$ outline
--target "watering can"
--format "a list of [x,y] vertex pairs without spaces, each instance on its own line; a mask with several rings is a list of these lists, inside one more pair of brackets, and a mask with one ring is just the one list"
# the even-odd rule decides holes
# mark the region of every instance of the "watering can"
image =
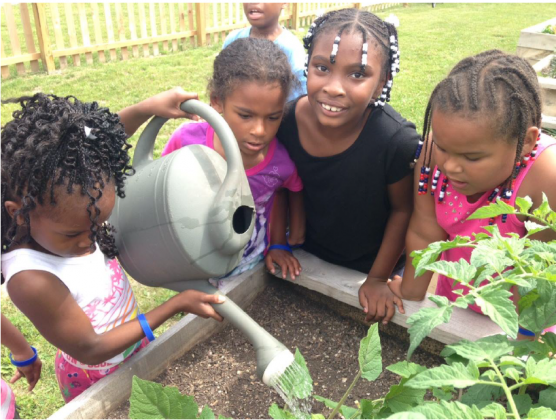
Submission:
[[[138,140],[133,163],[136,173],[125,181],[126,199],[117,198],[110,222],[116,228],[115,237],[122,266],[134,279],[147,286],[162,287],[180,292],[191,288],[212,294],[222,294],[205,279],[226,275],[238,265],[254,228],[254,204],[235,137],[226,122],[214,109],[197,100],[188,100],[179,106],[183,111],[201,116],[213,127],[224,148],[226,161],[215,150],[199,145],[187,146],[156,160],[151,157],[156,137],[167,118],[155,117],[150,121]],[[257,375],[269,386],[294,362],[293,353],[261,327],[229,298],[224,303],[213,305],[216,311],[244,333],[255,349],[257,360]]]
[[158,132],[167,119],[154,116],[139,138],[134,155],[133,166],[137,173],[128,178],[125,185],[126,199],[117,199],[110,222],[116,229],[116,242],[121,263],[134,279],[148,286],[164,287],[173,282],[222,276],[233,270],[239,263],[254,228],[254,203],[243,165],[241,155],[232,131],[220,115],[208,105],[196,100],[189,100],[180,105],[183,111],[202,116],[215,130],[224,147],[226,162],[215,150],[199,145],[188,146],[153,161],[153,149]]

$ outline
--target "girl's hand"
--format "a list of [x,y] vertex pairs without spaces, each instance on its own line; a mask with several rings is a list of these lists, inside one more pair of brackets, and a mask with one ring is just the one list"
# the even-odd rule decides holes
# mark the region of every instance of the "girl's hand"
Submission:
[[[23,377],[25,377],[29,385],[28,387],[28,391],[32,391],[40,378],[42,369],[42,361],[38,358],[30,365],[22,367],[18,367],[13,377],[11,378],[10,383],[14,383]],[[13,356],[15,360],[19,360],[17,359]]]
[[268,270],[274,275],[276,270],[274,264],[278,265],[282,272],[282,276],[284,280],[288,273],[288,271],[292,280],[295,280],[296,276],[299,276],[301,271],[301,266],[298,260],[294,257],[292,253],[285,250],[273,249],[266,254],[265,260],[265,264]]
[[395,313],[395,306],[397,306],[400,313],[405,313],[403,306],[403,301],[388,288],[389,284],[381,279],[371,278],[367,278],[359,290],[359,300],[365,314],[365,322],[378,322],[382,320],[383,324],[387,324]]
[[175,297],[178,301],[180,311],[185,312],[192,313],[204,318],[213,318],[220,322],[223,321],[222,316],[217,313],[211,304],[225,303],[226,297],[221,295],[216,295],[204,293],[196,290],[185,290]]
[[389,288],[397,297],[401,299],[402,297],[401,286],[402,288],[402,277],[398,275],[394,275],[393,279],[388,279],[387,284]]
[[196,121],[200,120],[198,116],[193,114],[183,112],[180,108],[181,103],[187,100],[194,99],[198,99],[198,93],[186,92],[180,87],[176,87],[174,88],[160,93],[150,98],[145,101],[145,107],[148,108],[150,114],[165,118],[188,118]]

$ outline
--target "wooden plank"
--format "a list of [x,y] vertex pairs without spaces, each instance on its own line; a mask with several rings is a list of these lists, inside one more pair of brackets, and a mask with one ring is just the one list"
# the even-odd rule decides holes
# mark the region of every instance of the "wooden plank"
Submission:
[[228,2],[228,25],[230,25],[234,24],[233,15],[233,4],[232,2]]
[[[64,3],[66,18],[68,33],[69,35],[71,48],[78,48],[73,15],[72,4],[70,3]],[[79,54],[75,54],[72,56],[73,64],[76,66],[80,66],[80,58]]]
[[[132,40],[136,40],[137,38],[137,33],[135,23],[135,15],[134,4],[132,3],[127,3],[128,17],[129,21],[130,35]],[[137,45],[132,46],[132,52],[134,57],[139,57],[139,49]]]
[[[301,264],[302,270],[301,274],[292,282],[328,296],[357,308],[361,308],[359,303],[358,290],[366,278],[366,274],[328,263],[303,250],[296,250],[294,254]],[[465,339],[473,341],[486,336],[501,333],[501,329],[487,317],[469,310],[454,308],[450,322],[439,326],[432,331],[429,337],[446,344],[450,344]],[[426,307],[437,307],[434,303],[427,298],[420,302],[404,301],[405,315],[397,312],[391,321],[408,329],[407,319],[421,308]],[[281,278],[281,272],[277,268],[275,276]]]
[[[107,32],[108,44],[112,44],[115,42],[114,37],[113,25],[112,21],[110,3],[104,3],[105,19]],[[113,62],[117,59],[117,56],[115,48],[111,48],[109,52],[110,54],[110,58]]]
[[15,64],[28,62],[32,60],[37,60],[42,58],[40,53],[30,53],[26,54],[22,54],[15,56],[8,57],[2,58],[2,65],[5,66],[13,65]]
[[[141,38],[144,39],[148,37],[147,30],[147,23],[144,5],[144,3],[139,3],[138,5],[139,9],[139,13],[141,29]],[[143,53],[145,57],[148,57],[150,54],[149,48],[149,44],[144,42],[143,47]]]
[[556,36],[551,34],[537,33],[522,31],[519,38],[518,43],[518,47],[521,47],[546,50],[552,52],[556,49]]
[[[5,17],[8,29],[8,33],[11,45],[12,56],[21,56],[22,52],[20,46],[19,38],[15,21],[15,18],[12,4],[8,3],[4,3],[4,9]],[[17,62],[16,67],[18,74],[25,74],[26,70],[23,62]]]
[[74,49],[70,48],[62,50],[55,50],[52,52],[55,57],[71,54],[81,54],[87,52],[94,52],[101,49],[114,48],[130,47],[134,45],[140,45],[151,42],[156,43],[170,40],[176,37],[193,37],[196,33],[192,31],[187,31],[183,33],[160,35],[156,37],[143,38],[135,40],[118,41],[111,43],[106,43],[98,45],[94,45],[87,47],[78,47]]
[[[181,3],[178,3],[179,23],[179,29],[182,33],[186,30],[185,23],[185,12],[183,3],[179,2]],[[186,38],[181,38],[182,46],[183,49],[187,48],[186,47]]]
[[205,46],[207,41],[206,36],[207,36],[206,29],[206,12],[205,5],[201,3],[195,3],[196,24],[197,36],[197,46]]
[[[165,5],[164,3],[158,3],[159,7],[159,11],[161,28],[161,35],[165,35],[168,33],[167,30],[167,23]],[[169,51],[168,45],[168,41],[164,41],[163,44],[163,48],[165,52]]]
[[[89,35],[89,31],[87,18],[86,14],[85,5],[82,3],[78,3],[77,6],[79,15],[82,37],[84,46],[90,46],[91,44]],[[93,60],[92,53],[88,52],[90,53],[85,53],[86,60],[87,64],[93,64]]]
[[32,4],[39,50],[44,67],[49,75],[56,70],[47,24],[45,4],[41,3],[34,3]]
[[291,21],[291,29],[296,30],[300,29],[299,28],[299,7],[298,3],[290,3],[289,5],[291,8],[291,12],[292,16]]
[[554,116],[550,116],[542,114],[542,128],[555,129],[556,129],[556,117]]
[[[187,8],[188,6],[188,21],[189,27],[188,27],[190,31],[194,31],[195,30],[193,13],[193,9],[194,7],[192,3],[188,3]],[[194,47],[195,45],[195,38],[191,37],[190,40],[191,46]]]
[[[153,38],[157,37],[156,17],[155,12],[154,4],[153,3],[149,3],[150,22],[151,24],[151,37]],[[158,57],[159,53],[159,47],[158,42],[154,42],[153,45],[153,55]]]
[[[65,49],[65,45],[61,27],[60,15],[59,13],[58,4],[52,3],[50,7],[51,9],[52,17],[53,21],[55,38],[56,42],[56,48],[60,50]],[[60,56],[59,59],[61,69],[67,68],[67,57],[63,56]]]
[[[214,320],[208,320],[189,314],[183,318],[144,349],[131,358],[118,370],[99,381],[69,403],[53,414],[49,419],[83,419],[106,418],[109,413],[130,397],[132,381],[134,375],[147,380],[152,380],[166,369],[168,365],[198,344],[224,328],[227,323],[220,323]],[[265,289],[268,280],[263,265],[259,264],[254,269],[240,275],[227,283],[221,291],[241,307],[247,307]]]
[[[32,54],[36,53],[36,51],[31,23],[30,18],[28,7],[26,3],[20,3],[20,9],[21,17],[25,40],[28,53]],[[34,72],[39,72],[39,64],[38,60],[32,60],[30,63],[31,70]]]
[[[91,3],[92,9],[92,16],[93,24],[95,35],[95,44],[102,44],[103,40],[102,35],[100,23],[100,16],[98,6],[96,2]],[[106,61],[105,54],[105,50],[98,50],[98,55],[100,63],[105,63]]]
[[[170,30],[170,34],[175,34],[176,30],[175,19],[174,8],[174,4],[172,3],[168,3],[169,10]],[[178,49],[178,40],[176,39],[172,39],[172,51],[177,53]]]
[[[121,3],[116,2],[115,4],[116,24],[117,24],[118,38],[121,42],[126,40],[125,33],[123,16],[121,7]],[[121,47],[122,60],[128,60],[128,52],[127,47]]]
[[2,64],[1,69],[1,77],[4,78],[8,78],[10,75],[9,67],[5,64],[5,57],[3,40],[0,37],[0,44],[1,60]]
[[[212,13],[213,29],[215,30],[213,33],[213,43],[215,44],[219,42],[219,33],[216,31],[218,28],[217,3],[213,3],[210,5],[212,9]],[[207,7],[209,6],[208,4]]]

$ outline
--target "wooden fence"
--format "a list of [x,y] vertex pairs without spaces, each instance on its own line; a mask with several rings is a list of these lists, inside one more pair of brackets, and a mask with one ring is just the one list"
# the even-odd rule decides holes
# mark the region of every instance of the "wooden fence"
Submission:
[[[108,61],[125,60],[131,57],[152,56],[174,52],[192,47],[221,42],[229,32],[249,25],[241,3],[24,3],[16,5],[5,2],[2,7],[1,26],[1,74],[3,79],[13,74],[42,71],[52,72],[65,69],[68,65],[79,66],[83,64],[104,63]],[[295,30],[309,25],[318,14],[346,7],[356,7],[371,11],[379,11],[399,4],[369,1],[361,3],[289,3],[279,19],[284,26]]]

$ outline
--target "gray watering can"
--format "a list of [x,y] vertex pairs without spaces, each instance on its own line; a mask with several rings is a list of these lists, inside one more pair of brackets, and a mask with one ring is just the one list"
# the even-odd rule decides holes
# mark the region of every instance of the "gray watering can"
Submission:
[[211,107],[197,100],[189,100],[180,105],[183,111],[201,116],[213,127],[222,143],[226,157],[225,161],[215,150],[199,145],[188,146],[153,161],[153,149],[158,132],[167,119],[156,116],[150,121],[138,140],[133,162],[136,173],[127,179],[125,187],[126,199],[117,199],[110,221],[116,228],[116,243],[120,253],[119,258],[124,267],[134,279],[148,286],[173,288],[168,284],[193,279],[204,279],[223,276],[231,271],[238,265],[254,228],[254,203],[243,165],[241,155],[232,131],[222,117]]
[[[233,270],[238,265],[254,228],[254,204],[235,137],[224,119],[211,107],[194,99],[180,104],[183,111],[201,116],[213,127],[224,147],[226,162],[215,150],[199,145],[189,145],[154,161],[152,154],[157,134],[167,119],[154,116],[138,139],[133,164],[137,173],[126,180],[124,199],[117,198],[110,222],[116,229],[115,237],[122,266],[134,279],[147,286],[162,287],[177,291],[193,289],[212,294],[222,294],[205,279],[222,276]],[[228,298],[224,303],[214,305],[215,310],[244,333],[255,348],[257,360],[257,373],[264,383],[271,386],[294,361],[293,353],[261,327]]]

